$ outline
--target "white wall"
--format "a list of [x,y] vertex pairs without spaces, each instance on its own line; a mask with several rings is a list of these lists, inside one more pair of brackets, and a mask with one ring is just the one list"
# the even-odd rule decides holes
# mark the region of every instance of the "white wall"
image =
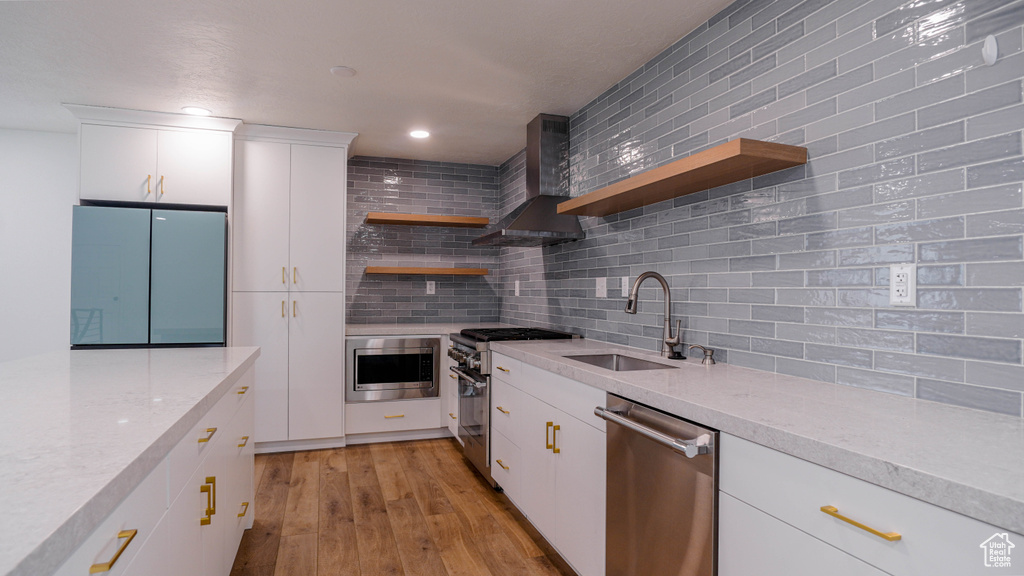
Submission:
[[69,341],[72,206],[77,202],[77,137],[73,134],[51,133],[0,129],[0,362],[50,351],[68,349]]

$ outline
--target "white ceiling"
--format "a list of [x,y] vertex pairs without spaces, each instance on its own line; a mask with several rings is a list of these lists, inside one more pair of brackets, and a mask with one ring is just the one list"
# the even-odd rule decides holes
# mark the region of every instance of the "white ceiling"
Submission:
[[[249,123],[356,132],[355,154],[497,165],[525,147],[525,125],[538,113],[570,115],[727,5],[733,0],[308,0],[290,1],[274,0],[73,0],[69,1],[0,1],[0,127],[73,132],[76,126],[61,102],[176,113],[187,104],[207,107],[217,116],[239,118]],[[349,65],[359,72],[352,78],[337,78],[328,72],[335,65]],[[414,127],[432,131],[430,139],[418,142],[407,136]]]

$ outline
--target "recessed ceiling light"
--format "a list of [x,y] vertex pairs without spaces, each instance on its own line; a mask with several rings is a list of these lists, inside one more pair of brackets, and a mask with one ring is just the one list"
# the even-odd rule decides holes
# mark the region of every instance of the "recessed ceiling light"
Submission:
[[211,111],[207,109],[202,108],[193,106],[187,106],[182,108],[182,112],[192,115],[205,116],[211,116]]
[[409,134],[412,138],[422,139],[426,138],[430,136],[430,132],[423,130],[412,130]]
[[335,66],[330,68],[330,72],[336,76],[341,77],[351,77],[356,74],[356,70],[350,67],[346,66]]

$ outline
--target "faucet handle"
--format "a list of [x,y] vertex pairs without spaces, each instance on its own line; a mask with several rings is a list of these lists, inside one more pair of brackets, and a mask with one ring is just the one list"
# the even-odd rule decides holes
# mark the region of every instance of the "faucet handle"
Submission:
[[665,342],[668,346],[673,347],[681,344],[681,320],[676,320],[676,325],[675,332],[674,336],[670,333],[668,338],[665,339]]
[[704,364],[714,365],[716,362],[713,357],[714,351],[715,350],[706,348],[700,345],[694,345],[689,346],[689,349],[697,348],[702,350],[704,354],[704,358],[703,358],[701,363]]

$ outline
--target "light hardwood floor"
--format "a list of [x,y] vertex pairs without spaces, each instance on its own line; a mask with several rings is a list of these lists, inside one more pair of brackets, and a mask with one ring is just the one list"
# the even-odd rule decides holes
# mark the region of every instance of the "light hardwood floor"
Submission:
[[364,445],[328,450],[262,455],[256,457],[255,527],[244,534],[231,576],[347,576],[417,575],[432,576],[573,576],[557,568],[531,536],[532,530],[517,518],[510,505],[468,467],[453,439]]

